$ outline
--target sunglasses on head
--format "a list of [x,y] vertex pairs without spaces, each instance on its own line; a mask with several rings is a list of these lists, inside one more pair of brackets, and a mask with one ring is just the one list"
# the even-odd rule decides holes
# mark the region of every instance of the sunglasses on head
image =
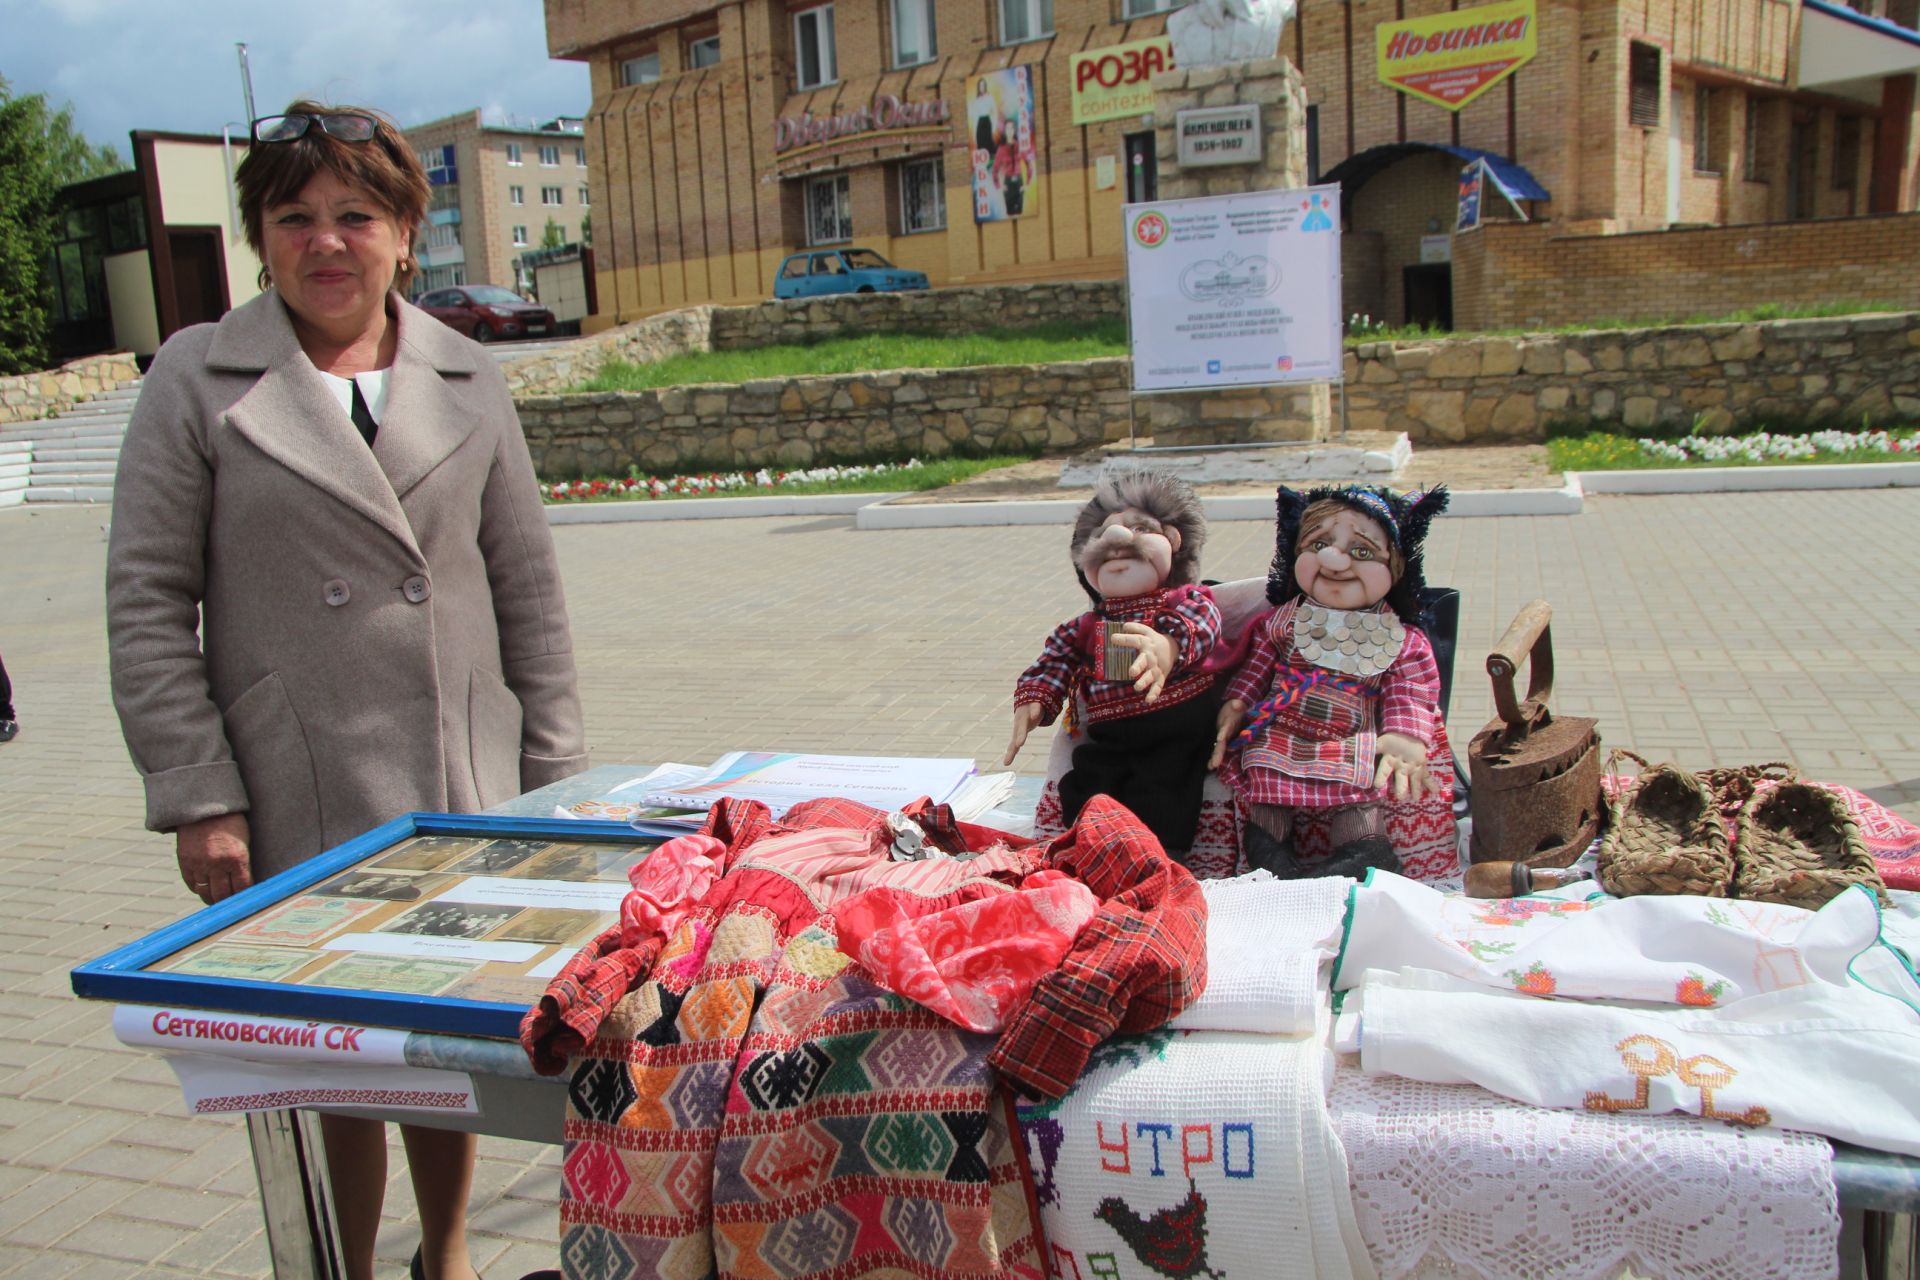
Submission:
[[252,122],[252,135],[255,140],[265,143],[291,142],[303,137],[315,123],[329,136],[341,141],[364,142],[373,139],[377,130],[377,122],[373,116],[359,113],[292,113],[258,118]]

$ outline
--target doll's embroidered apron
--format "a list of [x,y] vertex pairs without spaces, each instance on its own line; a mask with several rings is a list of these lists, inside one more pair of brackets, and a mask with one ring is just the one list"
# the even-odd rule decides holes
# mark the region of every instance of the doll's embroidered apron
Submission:
[[1376,764],[1379,685],[1405,645],[1406,630],[1389,608],[1361,611],[1330,610],[1300,599],[1281,606],[1267,619],[1264,640],[1279,655],[1267,699],[1254,708],[1249,720],[1250,734],[1237,763],[1253,799],[1264,803],[1326,805],[1357,803],[1378,799],[1373,783]]

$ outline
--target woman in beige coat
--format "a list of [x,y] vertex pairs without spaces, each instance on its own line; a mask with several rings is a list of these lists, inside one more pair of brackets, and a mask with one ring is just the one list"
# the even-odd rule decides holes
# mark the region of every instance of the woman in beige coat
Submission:
[[[586,767],[568,622],[552,543],[523,436],[501,374],[485,353],[393,292],[414,268],[411,243],[430,191],[412,150],[389,122],[362,111],[297,104],[260,122],[237,176],[247,237],[264,262],[273,287],[215,324],[188,328],[164,345],[148,375],[120,456],[108,568],[108,619],[114,696],[130,752],[145,781],[149,828],[174,833],[183,879],[212,903],[408,810],[474,811]],[[415,1269],[431,1277],[468,1278],[464,1215],[474,1149],[470,1135],[403,1126],[422,1216],[423,1248]],[[375,1121],[323,1117],[349,1275],[370,1276],[385,1170],[385,1132]]]

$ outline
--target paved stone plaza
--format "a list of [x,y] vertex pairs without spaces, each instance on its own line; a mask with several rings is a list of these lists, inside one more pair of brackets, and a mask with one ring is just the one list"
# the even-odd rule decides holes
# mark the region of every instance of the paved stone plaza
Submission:
[[[106,1009],[70,997],[67,969],[183,915],[195,904],[174,873],[170,840],[142,831],[142,797],[109,704],[101,592],[108,508],[0,511],[0,649],[15,684],[22,736],[0,750],[0,905],[0,1275],[265,1275],[268,1269],[248,1150],[238,1120],[187,1120],[168,1069],[112,1040]],[[1695,766],[1791,759],[1813,776],[1851,784],[1920,821],[1919,493],[1878,491],[1593,499],[1580,517],[1443,520],[1431,540],[1430,580],[1462,589],[1465,605],[1452,722],[1462,745],[1491,712],[1480,659],[1518,605],[1539,594],[1554,602],[1559,710],[1597,716],[1606,742]],[[1068,566],[1064,526],[857,533],[848,517],[569,526],[555,530],[575,625],[590,741],[598,762],[710,759],[727,748],[776,747],[835,752],[965,755],[996,764],[1008,737],[1012,683],[1052,626],[1086,606]],[[553,1262],[558,1148],[484,1139],[474,1198],[475,1263],[496,1280]],[[1263,574],[1271,553],[1271,526],[1231,522],[1214,526],[1205,569],[1218,579]],[[417,1239],[402,1162],[396,1158],[380,1255],[397,1276]],[[1038,773],[1047,755],[1045,732],[1029,742],[1019,765]]]

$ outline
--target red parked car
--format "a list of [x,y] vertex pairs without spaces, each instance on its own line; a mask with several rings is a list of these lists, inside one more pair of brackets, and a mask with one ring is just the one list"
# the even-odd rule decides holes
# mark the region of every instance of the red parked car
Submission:
[[417,305],[449,326],[481,343],[498,338],[546,337],[554,332],[555,318],[548,308],[527,301],[502,286],[476,284],[431,291],[420,298]]

